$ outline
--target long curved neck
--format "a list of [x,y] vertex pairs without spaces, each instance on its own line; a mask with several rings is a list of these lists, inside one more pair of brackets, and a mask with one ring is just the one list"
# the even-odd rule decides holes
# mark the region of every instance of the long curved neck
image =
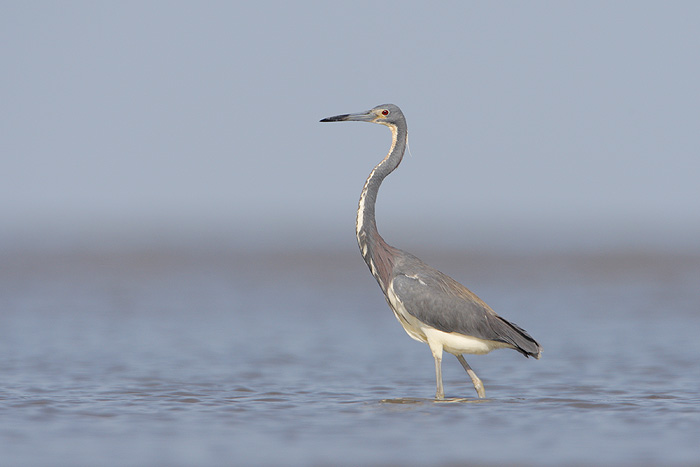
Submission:
[[357,240],[363,257],[370,269],[382,288],[386,285],[388,275],[391,269],[391,255],[387,255],[394,249],[388,245],[378,233],[375,216],[375,207],[378,192],[383,179],[398,167],[403,157],[407,143],[407,127],[405,121],[401,121],[394,125],[388,125],[392,132],[392,143],[388,154],[380,163],[375,166],[366,181],[360,197],[357,214],[356,229]]

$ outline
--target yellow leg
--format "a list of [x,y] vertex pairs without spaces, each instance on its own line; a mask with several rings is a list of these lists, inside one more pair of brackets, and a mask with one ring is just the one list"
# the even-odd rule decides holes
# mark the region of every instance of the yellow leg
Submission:
[[463,367],[470,377],[474,385],[476,391],[479,398],[485,398],[485,392],[484,387],[482,382],[468,364],[462,355],[456,355],[457,358]]
[[428,340],[428,344],[435,360],[436,380],[437,387],[436,394],[436,399],[440,400],[444,399],[444,393],[441,370],[441,365],[443,350],[443,348],[441,344]]
[[444,392],[441,371],[441,358],[435,357],[436,381],[437,382],[436,399],[440,400],[444,399]]

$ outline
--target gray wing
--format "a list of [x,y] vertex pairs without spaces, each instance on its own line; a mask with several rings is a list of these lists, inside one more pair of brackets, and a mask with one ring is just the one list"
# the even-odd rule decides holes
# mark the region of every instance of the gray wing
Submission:
[[528,333],[518,326],[500,317],[485,303],[465,287],[446,275],[426,266],[426,270],[411,274],[401,273],[395,275],[392,282],[394,291],[405,307],[407,312],[429,326],[444,332],[454,332],[483,339],[507,343],[526,356],[539,358],[540,346]]

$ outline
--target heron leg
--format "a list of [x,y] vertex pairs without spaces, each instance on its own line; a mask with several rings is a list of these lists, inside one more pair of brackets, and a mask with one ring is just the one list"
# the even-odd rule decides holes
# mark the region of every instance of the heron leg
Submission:
[[429,340],[428,344],[435,360],[436,382],[437,386],[436,395],[436,399],[440,400],[444,399],[444,393],[442,377],[441,367],[443,348],[441,344],[436,343]]
[[441,372],[441,357],[435,357],[436,380],[437,386],[436,395],[436,399],[440,400],[444,399],[444,391]]
[[467,373],[470,377],[474,385],[476,391],[479,398],[485,398],[485,392],[483,384],[476,374],[469,365],[462,355],[456,355],[457,358]]

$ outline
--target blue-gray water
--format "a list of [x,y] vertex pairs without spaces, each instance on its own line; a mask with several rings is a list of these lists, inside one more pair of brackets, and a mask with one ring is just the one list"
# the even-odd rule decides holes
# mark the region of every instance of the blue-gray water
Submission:
[[304,252],[261,255],[213,249],[121,251],[7,252],[0,254],[0,465],[355,465],[560,463],[700,464],[700,257],[653,253],[555,255],[419,254],[423,259],[469,286],[499,313],[526,328],[545,348],[539,362],[506,349],[467,359],[485,384],[487,399],[477,402],[468,378],[454,358],[446,354],[443,366],[446,396],[468,400],[434,403],[434,366],[428,347],[410,339],[399,326],[357,253],[332,254]]

